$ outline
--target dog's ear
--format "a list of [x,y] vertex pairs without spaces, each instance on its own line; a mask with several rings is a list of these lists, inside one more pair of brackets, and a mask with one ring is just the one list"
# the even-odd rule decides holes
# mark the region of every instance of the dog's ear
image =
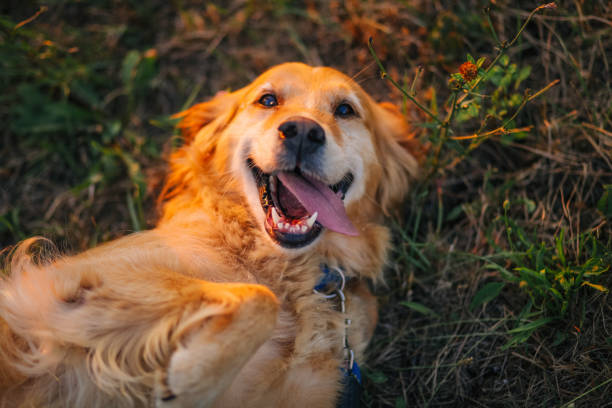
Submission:
[[414,133],[405,117],[393,103],[384,102],[375,105],[373,111],[374,117],[377,148],[380,156],[379,161],[381,165],[381,180],[377,188],[376,197],[385,215],[389,215],[396,205],[404,198],[408,191],[410,181],[418,176],[418,164],[422,153]]
[[231,121],[237,110],[239,101],[244,89],[244,88],[234,92],[220,91],[210,100],[202,103],[199,103],[173,116],[175,118],[181,119],[177,127],[180,129],[185,144],[189,144],[193,140],[200,130],[215,120],[220,120],[218,127],[222,127]]
[[[233,92],[220,91],[211,100],[197,104],[173,116],[173,117],[181,120],[177,126],[180,130],[184,140],[181,148],[175,150],[170,156],[170,170],[158,199],[158,204],[165,202],[185,191],[189,185],[194,173],[202,173],[202,169],[196,170],[200,166],[210,162],[223,129],[230,123],[237,113],[244,94],[247,90],[246,87]],[[172,214],[167,206],[164,211],[164,215]]]

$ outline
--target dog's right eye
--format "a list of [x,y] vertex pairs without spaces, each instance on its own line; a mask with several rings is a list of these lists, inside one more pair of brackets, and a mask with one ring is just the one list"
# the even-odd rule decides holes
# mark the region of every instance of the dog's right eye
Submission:
[[265,94],[260,98],[258,102],[263,106],[269,108],[269,107],[273,107],[278,105],[278,102],[276,96],[272,94]]

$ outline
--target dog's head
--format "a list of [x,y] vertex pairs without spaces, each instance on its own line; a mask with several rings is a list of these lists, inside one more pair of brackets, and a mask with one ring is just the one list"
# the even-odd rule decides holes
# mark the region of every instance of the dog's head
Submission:
[[207,177],[219,177],[226,180],[225,190],[233,190],[247,202],[253,219],[273,242],[287,249],[302,249],[331,231],[347,235],[360,235],[365,224],[379,221],[406,193],[410,176],[416,173],[417,166],[414,156],[416,146],[408,125],[399,111],[390,104],[377,104],[353,80],[331,68],[309,66],[299,63],[288,63],[271,68],[249,85],[232,93],[220,93],[213,100],[197,105],[182,113],[181,127],[187,143],[186,149],[196,149],[200,168],[206,168]]

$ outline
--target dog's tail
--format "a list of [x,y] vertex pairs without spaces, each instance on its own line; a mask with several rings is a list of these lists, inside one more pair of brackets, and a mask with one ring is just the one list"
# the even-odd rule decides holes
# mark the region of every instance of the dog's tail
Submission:
[[62,357],[45,348],[45,342],[33,340],[32,334],[41,335],[41,339],[45,337],[42,332],[44,325],[41,320],[43,315],[40,305],[45,303],[45,299],[53,295],[44,289],[44,283],[36,279],[46,276],[36,272],[57,258],[58,254],[56,248],[48,239],[35,237],[26,240],[16,246],[4,249],[0,254],[0,315],[0,406],[6,405],[9,398],[14,401],[16,389],[33,376],[39,376],[57,364]]

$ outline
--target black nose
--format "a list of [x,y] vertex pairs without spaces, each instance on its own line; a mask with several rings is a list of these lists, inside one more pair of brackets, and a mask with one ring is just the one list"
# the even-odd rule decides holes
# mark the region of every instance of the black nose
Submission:
[[292,153],[303,157],[314,152],[324,145],[325,141],[325,133],[322,127],[316,122],[310,119],[303,117],[294,117],[282,123],[278,128],[279,136],[287,149]]

